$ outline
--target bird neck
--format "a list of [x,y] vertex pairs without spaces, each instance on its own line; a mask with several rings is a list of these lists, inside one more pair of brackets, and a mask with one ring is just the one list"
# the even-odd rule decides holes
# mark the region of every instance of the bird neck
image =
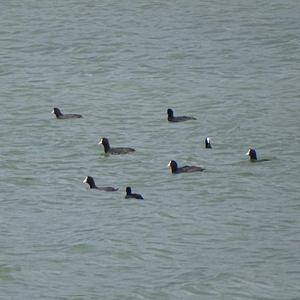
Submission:
[[97,188],[96,187],[94,180],[91,180],[89,183],[91,189]]
[[110,148],[110,146],[108,142],[106,143],[107,142],[103,143],[103,145],[105,153],[109,152]]
[[178,166],[176,165],[171,165],[171,169],[172,173],[176,173],[178,168]]
[[60,116],[64,116],[63,115],[60,110],[55,110],[54,112],[57,118],[62,117]]

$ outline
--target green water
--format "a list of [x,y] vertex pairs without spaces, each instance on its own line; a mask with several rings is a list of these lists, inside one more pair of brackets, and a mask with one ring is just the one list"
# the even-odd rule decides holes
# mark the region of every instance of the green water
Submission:
[[[114,1],[3,1],[0,5],[0,120],[0,299],[279,299],[300,299],[300,262],[299,131],[300,3],[296,1],[228,1],[165,1],[118,2]],[[133,155],[106,157],[98,143],[101,137],[108,137],[112,146],[127,146],[137,149]],[[206,168],[205,172],[173,175],[166,165],[173,158],[180,165],[198,165]],[[89,190],[82,182],[86,175],[93,176],[97,184],[119,187],[118,193],[107,193]],[[194,115],[198,120],[175,124],[167,123],[166,110],[170,107],[179,115]],[[80,113],[84,118],[76,120],[57,120],[50,114],[55,105],[67,113]],[[124,200],[125,188],[129,185],[144,196],[144,201]],[[259,158],[268,158],[266,162],[250,163],[245,154],[250,146],[256,148]],[[204,150],[204,139],[208,135],[213,142],[213,150]]]

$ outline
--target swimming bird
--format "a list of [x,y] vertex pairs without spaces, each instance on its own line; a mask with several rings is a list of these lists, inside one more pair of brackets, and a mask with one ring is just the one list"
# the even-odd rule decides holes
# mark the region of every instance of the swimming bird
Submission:
[[127,186],[129,187],[126,187],[126,194],[125,199],[131,199],[129,198],[140,199],[144,199],[141,194],[133,193],[132,192],[131,187]]
[[174,174],[181,173],[187,173],[200,171],[204,171],[205,169],[201,167],[195,166],[188,166],[178,167],[177,162],[173,160],[171,160],[167,166],[171,168],[171,172]]
[[99,144],[101,144],[103,145],[105,154],[112,154],[116,155],[121,154],[126,154],[131,153],[135,151],[135,149],[127,147],[121,147],[111,148],[109,142],[110,141],[106,138],[104,137],[100,140]]
[[88,176],[84,179],[83,183],[87,183],[89,185],[90,189],[94,189],[108,192],[113,192],[118,190],[118,188],[110,187],[97,187],[94,181],[93,177],[89,176]]
[[206,137],[205,140],[205,148],[210,149],[212,148],[211,142],[209,137]]
[[82,116],[83,115],[77,114],[63,114],[60,110],[59,108],[55,107],[54,107],[52,112],[56,117],[58,119],[72,119],[81,118]]
[[168,119],[169,122],[181,122],[189,120],[196,120],[196,118],[189,116],[179,116],[175,117],[174,114],[173,110],[169,108],[167,111]]
[[245,154],[249,156],[251,162],[252,161],[257,161],[257,157],[256,150],[252,148],[249,148],[248,152]]
[[258,159],[257,156],[256,150],[253,148],[249,148],[248,152],[245,154],[248,155],[251,162],[263,162],[270,161],[270,159]]

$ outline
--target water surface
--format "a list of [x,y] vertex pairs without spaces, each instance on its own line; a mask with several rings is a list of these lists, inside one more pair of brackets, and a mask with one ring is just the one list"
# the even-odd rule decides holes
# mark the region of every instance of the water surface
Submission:
[[[299,283],[300,279],[299,128],[300,3],[296,1],[217,1],[150,1],[130,2],[73,0],[58,2],[29,0],[25,1],[2,1],[0,13],[0,99],[1,103],[0,152],[0,298],[7,299],[276,299],[298,299],[300,295]],[[105,157],[98,141],[104,136],[109,138],[112,146],[130,146],[138,150],[133,155]],[[172,158],[180,165],[200,165],[207,169],[202,173],[172,175],[166,166]],[[87,174],[93,176],[97,184],[120,187],[117,193],[98,193],[87,189],[81,182]],[[198,120],[172,125],[166,121],[166,111],[170,106],[179,115],[194,115]],[[83,119],[60,121],[50,116],[53,106],[58,106],[66,113],[82,113]],[[144,196],[145,201],[128,201],[123,198],[126,185]],[[269,158],[268,162],[250,163],[245,154],[250,146],[255,147],[260,158]],[[208,135],[213,140],[213,150],[204,150],[204,138]]]

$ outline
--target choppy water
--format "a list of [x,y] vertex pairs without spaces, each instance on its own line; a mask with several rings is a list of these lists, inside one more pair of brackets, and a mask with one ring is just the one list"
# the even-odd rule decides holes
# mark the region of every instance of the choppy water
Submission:
[[[300,2],[295,0],[279,1],[81,1],[29,1],[0,1],[0,20],[0,120],[0,299],[287,299],[300,299],[300,219],[299,160]],[[102,136],[108,136],[113,146],[131,146],[137,149],[134,155],[105,157],[97,142]],[[167,167],[170,158],[181,164],[201,165],[207,169],[202,173],[171,175]],[[111,185],[121,188],[116,194],[90,191],[81,183],[86,175],[93,175],[98,185]],[[169,106],[178,114],[194,115],[198,120],[179,124],[168,124],[165,113]],[[54,105],[66,112],[83,114],[83,120],[56,121],[50,114]],[[124,199],[124,189],[128,185],[144,196],[145,201],[128,201]],[[250,163],[245,155],[249,146],[256,147],[259,157],[271,159],[262,163]],[[213,141],[213,150],[205,150],[202,143],[207,134]]]

